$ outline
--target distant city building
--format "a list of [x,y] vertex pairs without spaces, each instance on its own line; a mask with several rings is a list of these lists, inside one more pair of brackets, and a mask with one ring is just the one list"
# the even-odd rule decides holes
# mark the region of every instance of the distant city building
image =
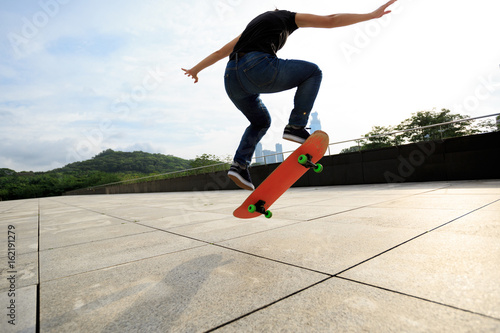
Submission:
[[311,128],[310,132],[311,134],[318,130],[321,130],[321,123],[318,117],[318,113],[317,112],[313,112],[312,114],[311,112],[311,118],[309,126]]
[[282,144],[277,143],[276,146],[276,154],[277,152],[276,158],[277,162],[283,162],[284,160]]
[[[265,163],[268,164],[276,163],[276,152],[269,150],[264,150],[263,152]],[[272,156],[269,156],[270,155]]]
[[255,159],[257,164],[264,164],[279,163],[284,161],[283,151],[282,144],[277,143],[275,147],[276,147],[276,151],[268,150],[263,150],[263,146],[260,142],[256,147],[255,154]]
[[257,164],[262,164],[264,163],[263,152],[263,148],[261,143],[258,143],[256,147],[255,153],[256,161]]

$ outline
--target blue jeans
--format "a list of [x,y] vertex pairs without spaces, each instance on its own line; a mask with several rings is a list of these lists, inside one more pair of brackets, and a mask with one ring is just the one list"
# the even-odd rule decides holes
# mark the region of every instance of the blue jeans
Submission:
[[322,78],[322,73],[318,66],[309,62],[297,60],[283,60],[269,54],[261,52],[250,52],[242,57],[228,62],[225,73],[225,89],[230,99],[241,112],[246,116],[250,123],[243,135],[233,160],[240,164],[248,166],[251,162],[256,146],[269,128],[271,123],[271,117],[260,97],[260,93],[274,93],[297,88],[294,100],[294,106],[289,119],[289,125],[306,126],[311,111],[319,90]]

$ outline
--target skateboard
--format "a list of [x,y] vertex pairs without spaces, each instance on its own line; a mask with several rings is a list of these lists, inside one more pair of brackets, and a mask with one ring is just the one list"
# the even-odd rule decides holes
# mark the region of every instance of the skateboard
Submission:
[[322,165],[317,163],[324,155],[329,143],[329,137],[324,131],[316,131],[298,148],[268,176],[248,197],[233,213],[234,217],[244,219],[252,218],[263,215],[267,218],[272,218],[272,213],[268,208],[307,171],[311,169],[318,173],[323,170]]

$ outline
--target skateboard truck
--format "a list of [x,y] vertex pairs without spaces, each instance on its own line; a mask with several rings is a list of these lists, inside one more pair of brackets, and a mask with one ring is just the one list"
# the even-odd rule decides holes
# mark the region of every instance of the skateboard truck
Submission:
[[298,163],[302,165],[307,168],[310,168],[314,170],[314,172],[319,173],[323,171],[323,167],[320,163],[316,164],[312,162],[312,156],[308,154],[302,154],[304,155],[300,155],[298,159]]
[[262,214],[267,218],[271,218],[272,216],[272,212],[268,210],[265,209],[264,204],[265,206],[265,201],[260,200],[255,204],[249,205],[248,207],[248,211],[251,213],[253,213],[257,212]]
[[[309,154],[303,154],[298,157],[298,163],[307,168],[313,169],[317,173],[322,172],[323,168],[322,164],[317,164],[312,162],[312,156]],[[262,214],[267,218],[272,218],[272,212],[268,210],[264,206],[266,202],[262,200],[260,200],[256,203],[248,206],[248,212],[253,213],[258,213]]]

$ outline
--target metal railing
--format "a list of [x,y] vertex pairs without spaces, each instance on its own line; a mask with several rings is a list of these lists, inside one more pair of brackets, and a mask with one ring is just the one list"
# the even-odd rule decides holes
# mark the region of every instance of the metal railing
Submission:
[[209,173],[211,172],[229,170],[230,164],[228,163],[219,163],[215,164],[210,165],[176,171],[165,173],[142,177],[129,179],[121,181],[98,185],[84,188],[88,190],[93,190],[105,187],[119,185],[130,184],[137,183],[145,181],[149,181],[163,179],[179,178],[180,177],[196,175]]
[[[448,125],[454,124],[456,123],[467,122],[480,119],[492,117],[496,116],[500,116],[500,113],[488,115],[471,118],[461,119],[453,121],[443,123],[424,126],[416,128],[395,131],[387,133],[380,134],[367,137],[365,137],[332,143],[330,145],[338,144],[347,142],[367,140],[368,139],[394,135],[397,134],[411,132],[436,127],[440,127],[440,131],[442,134],[442,127]],[[441,139],[445,139],[442,136]]]
[[[325,155],[326,156],[332,155],[331,151],[333,146],[347,143],[351,142],[355,142],[359,145],[360,142],[372,139],[391,136],[397,134],[401,134],[423,130],[436,127],[440,128],[441,137],[442,141],[444,138],[442,135],[443,132],[442,127],[458,123],[468,122],[480,119],[500,116],[500,113],[463,119],[436,124],[424,126],[416,128],[394,131],[365,137],[361,137],[356,139],[352,139],[334,142],[329,144],[327,152]],[[289,155],[294,152],[293,151],[287,151],[274,154],[266,155],[265,157],[269,157],[277,155]],[[255,160],[258,158],[262,158],[262,156],[252,158]],[[498,120],[496,125],[499,125]],[[398,145],[396,140],[396,146]],[[285,159],[286,157],[282,158]]]
[[[206,166],[177,171],[126,180],[87,188],[91,190],[109,186],[134,183],[149,180],[147,181],[162,179],[175,178],[192,175],[228,170],[231,164],[227,163],[219,163]],[[500,116],[500,113],[464,119],[420,127],[411,129],[401,130],[365,137],[335,142],[329,144],[326,156],[332,155],[331,150],[333,146],[351,142],[355,142],[358,144],[363,141],[376,138],[384,137],[427,129],[435,127],[440,127],[441,139],[445,139],[441,136],[444,131],[441,129],[445,126],[463,122],[468,122],[480,119]],[[255,157],[252,160],[264,159],[263,165],[268,165],[266,161],[268,157],[277,157],[273,160],[278,160],[277,156],[282,155],[283,160],[294,151],[294,150]],[[254,165],[262,165],[261,163],[254,163]],[[497,121],[497,127],[499,124],[497,119]]]

